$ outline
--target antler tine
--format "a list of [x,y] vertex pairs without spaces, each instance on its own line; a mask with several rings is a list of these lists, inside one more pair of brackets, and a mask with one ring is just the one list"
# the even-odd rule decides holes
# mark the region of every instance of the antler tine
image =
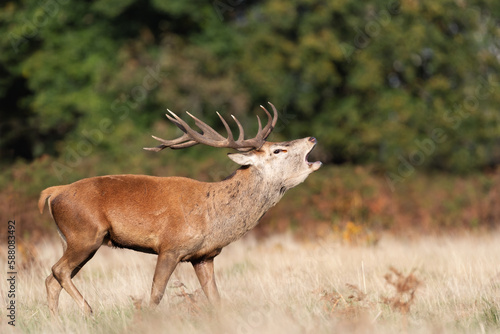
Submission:
[[[273,110],[273,117],[271,117],[271,115],[267,109],[263,106],[259,106],[265,111],[267,116],[268,116],[268,122],[262,131],[262,138],[265,139],[268,137],[274,128],[277,122],[278,118],[278,113],[275,107],[272,103],[268,102],[271,106]],[[260,135],[260,130],[259,133]]]
[[167,114],[165,114],[167,118],[184,132],[186,132],[185,129],[185,128],[182,124],[183,121],[174,113],[168,109],[167,110],[168,112],[174,116],[174,117],[171,116]]
[[[198,143],[190,139],[190,135],[184,134],[182,136],[176,139],[172,140],[167,140],[157,137],[153,135],[152,137],[157,140],[161,142],[162,142],[162,144],[152,148],[143,148],[146,150],[151,151],[158,152],[168,147],[170,147],[174,149],[177,148],[184,148],[196,145]],[[179,146],[182,145],[182,147]]]
[[177,144],[169,147],[172,149],[178,149],[187,148],[198,144],[198,142],[192,140],[179,144]]
[[237,142],[243,141],[244,139],[244,130],[242,125],[241,124],[234,115],[231,115],[231,116],[237,125],[239,130],[239,136],[237,140]]
[[[184,132],[188,135],[190,139],[198,143],[200,143],[210,145],[211,141],[208,139],[215,139],[213,138],[209,138],[205,137],[201,134],[194,130],[184,121],[178,116],[174,113],[172,111],[168,110],[175,119],[176,122],[173,122]],[[203,123],[202,128],[209,128],[209,126],[199,120],[197,121]],[[168,115],[167,116],[168,118],[173,121]],[[212,133],[216,131],[212,129]],[[223,137],[219,135],[222,139]]]
[[167,118],[184,132],[182,136],[172,140],[166,140],[155,136],[151,136],[155,139],[161,142],[162,144],[152,148],[143,148],[146,150],[151,151],[158,152],[168,147],[175,149],[185,148],[193,146],[199,143],[194,139],[192,134],[188,133],[188,128],[190,129],[187,123],[186,123],[179,117],[174,113],[168,109],[167,110],[172,116],[166,114]]
[[257,136],[259,136],[262,131],[262,124],[259,116],[257,115],[256,115],[258,122],[258,129]]
[[188,112],[186,110],[186,112],[189,116],[195,120],[195,124],[202,130],[203,134],[203,135],[208,134],[211,138],[219,140],[223,140],[226,139],[222,136],[216,131],[211,127]]
[[277,123],[278,117],[278,112],[274,105],[270,102],[268,100],[268,104],[270,104],[273,110],[273,116],[272,127],[274,128]]
[[227,138],[228,144],[232,145],[235,144],[233,135],[231,130],[229,126],[225,120],[219,113],[220,112],[216,112],[217,116],[218,115],[222,122],[227,132],[228,136]]

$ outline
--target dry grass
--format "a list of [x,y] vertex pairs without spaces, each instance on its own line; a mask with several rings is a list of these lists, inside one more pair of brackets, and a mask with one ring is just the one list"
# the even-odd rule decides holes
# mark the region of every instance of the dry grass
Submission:
[[[335,332],[368,333],[492,333],[500,331],[500,234],[450,238],[436,238],[428,237],[412,240],[398,240],[389,236],[382,236],[376,245],[369,246],[345,244],[335,239],[304,243],[295,242],[289,237],[281,236],[257,242],[250,237],[227,247],[216,260],[216,272],[223,303],[223,309],[218,313],[210,307],[200,289],[193,270],[189,264],[181,264],[174,273],[167,289],[166,297],[157,309],[152,310],[147,307],[152,276],[156,257],[125,250],[102,248],[75,279],[75,283],[94,309],[95,317],[84,318],[76,305],[64,291],[60,296],[61,319],[51,319],[47,307],[44,280],[51,266],[61,254],[59,242],[45,242],[31,249],[24,249],[27,263],[19,268],[16,331],[26,333],[130,333],[155,331],[166,333],[327,333]],[[6,323],[5,307],[1,306],[0,333],[14,332]],[[7,268],[3,254],[0,258],[0,268]],[[1,289],[2,303],[7,300],[2,282]]]

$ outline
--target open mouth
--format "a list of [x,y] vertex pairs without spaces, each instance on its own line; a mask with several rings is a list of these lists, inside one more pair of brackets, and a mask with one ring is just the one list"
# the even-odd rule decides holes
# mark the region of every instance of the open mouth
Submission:
[[314,149],[316,145],[314,145],[311,149],[306,155],[305,157],[305,161],[309,164],[310,164],[309,160],[308,162],[309,156]]
[[314,171],[318,170],[321,166],[323,164],[319,161],[313,162],[309,162],[308,160],[309,156],[314,149],[316,145],[317,144],[314,144],[310,151],[306,154],[305,158],[305,162],[309,165],[307,166],[313,169],[313,171]]

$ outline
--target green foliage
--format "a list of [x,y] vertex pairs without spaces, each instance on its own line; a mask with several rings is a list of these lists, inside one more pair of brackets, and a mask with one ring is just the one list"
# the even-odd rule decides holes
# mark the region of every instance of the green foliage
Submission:
[[[162,115],[166,107],[177,112],[188,110],[214,124],[219,124],[215,111],[237,115],[244,123],[253,124],[255,107],[270,100],[280,109],[281,120],[273,138],[291,138],[313,135],[320,141],[317,153],[324,162],[368,164],[386,172],[397,185],[416,169],[470,172],[498,164],[500,157],[498,137],[500,126],[499,30],[493,13],[499,13],[500,4],[492,0],[476,1],[342,1],[278,0],[243,2],[175,2],[136,0],[116,1],[24,0],[19,2],[9,1],[0,6],[1,51],[0,56],[0,163],[10,165],[20,158],[30,161],[49,154],[68,166],[68,152],[75,150],[81,159],[102,159],[103,164],[129,159],[131,151],[143,154],[135,144],[164,122]],[[155,135],[178,135],[173,129],[161,127],[163,132]]]

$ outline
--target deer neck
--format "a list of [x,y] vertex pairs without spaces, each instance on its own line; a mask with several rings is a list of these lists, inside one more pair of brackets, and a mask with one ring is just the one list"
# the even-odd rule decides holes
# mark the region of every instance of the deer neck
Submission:
[[214,236],[221,241],[222,247],[241,237],[247,232],[258,224],[261,217],[273,206],[280,200],[286,190],[278,181],[269,179],[255,168],[251,167],[242,167],[224,181],[213,183],[210,192],[210,202],[212,206],[212,224]]

